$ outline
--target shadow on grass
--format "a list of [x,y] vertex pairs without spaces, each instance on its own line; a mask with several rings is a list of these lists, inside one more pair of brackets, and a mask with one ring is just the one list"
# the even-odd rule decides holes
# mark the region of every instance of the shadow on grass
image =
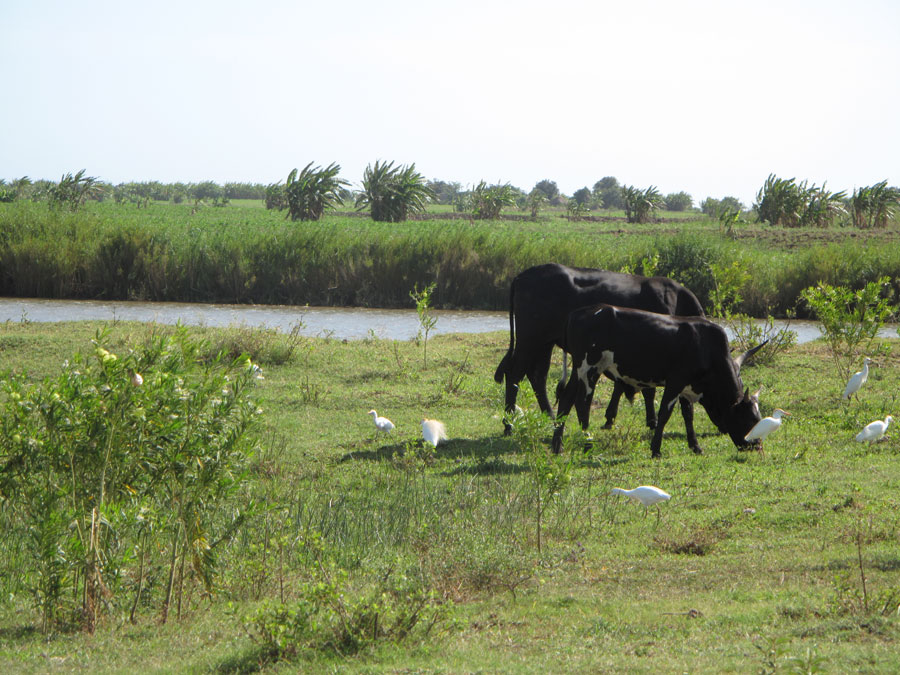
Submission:
[[234,675],[240,675],[260,672],[271,660],[267,658],[264,650],[256,645],[242,650],[224,659],[214,668],[214,672],[223,674]]
[[[518,448],[511,439],[504,437],[488,437],[481,439],[452,439],[440,444],[436,452],[437,457],[445,459],[467,459],[482,460],[495,459],[501,455],[518,453]],[[389,460],[396,455],[402,455],[405,451],[405,444],[393,444],[384,446],[371,450],[350,451],[344,454],[338,461],[342,462],[359,460],[370,461],[378,461]],[[417,447],[422,447],[423,441],[416,441]]]
[[624,464],[632,461],[632,457],[625,455],[619,455],[611,456],[600,453],[596,453],[584,457],[580,463],[580,467],[591,468],[601,468],[613,466],[620,464]]
[[520,464],[515,464],[506,462],[498,458],[494,458],[484,461],[480,461],[473,465],[461,466],[441,474],[447,477],[463,475],[512,475],[528,472],[528,467]]
[[20,626],[0,627],[0,640],[8,640],[12,641],[21,640],[33,636],[38,632],[36,627],[32,625],[18,625]]
[[369,450],[349,451],[340,457],[339,462],[344,462],[357,460],[378,461],[389,460],[396,454],[402,454],[404,447],[401,443],[392,445],[383,446],[373,450]]
[[885,572],[895,572],[900,570],[900,558],[893,557],[891,558],[877,558],[871,562],[871,566],[880,571]]

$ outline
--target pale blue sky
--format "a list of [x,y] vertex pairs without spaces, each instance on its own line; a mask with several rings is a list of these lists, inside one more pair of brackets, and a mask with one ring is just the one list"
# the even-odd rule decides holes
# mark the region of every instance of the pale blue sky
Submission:
[[233,1],[169,2],[0,0],[0,92],[0,178],[58,178],[79,169],[112,183],[133,180],[275,182],[308,163],[340,163],[343,177],[358,186],[365,166],[377,159],[413,163],[426,177],[463,183],[508,182],[527,190],[542,178],[552,179],[568,194],[607,175],[642,188],[654,184],[664,193],[685,190],[696,199],[734,195],[749,205],[769,172],[848,190],[885,179],[900,184],[900,4],[893,0],[846,2],[791,0],[741,2],[645,0],[536,2],[391,0],[334,2]]

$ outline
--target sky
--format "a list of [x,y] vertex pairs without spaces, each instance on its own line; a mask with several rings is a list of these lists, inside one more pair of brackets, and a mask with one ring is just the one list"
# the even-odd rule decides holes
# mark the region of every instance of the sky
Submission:
[[601,0],[548,2],[495,0],[346,0],[342,2],[193,0],[141,2],[0,0],[0,178],[52,179],[79,170],[113,184],[127,181],[272,183],[307,165],[340,164],[342,177],[358,188],[366,166],[378,160],[412,165],[428,179],[460,182],[464,188],[482,180],[530,189],[541,179],[554,180],[565,195],[609,175],[642,189],[654,185],[664,194],[685,191],[696,201],[733,195],[749,207],[769,173],[847,191],[882,181],[900,185],[900,4],[894,0],[753,0]]

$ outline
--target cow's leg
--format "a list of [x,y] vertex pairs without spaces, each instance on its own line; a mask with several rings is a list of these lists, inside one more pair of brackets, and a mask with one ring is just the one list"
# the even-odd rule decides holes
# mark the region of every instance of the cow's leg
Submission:
[[679,399],[682,415],[685,423],[686,435],[689,446],[695,454],[703,454],[703,451],[698,442],[693,423],[693,403],[681,396]]
[[606,422],[602,428],[605,429],[612,429],[618,413],[619,402],[624,391],[624,385],[619,379],[613,379],[613,390],[607,407],[605,413]]
[[[603,429],[611,429],[617,416],[619,403],[623,393],[630,401],[633,398],[634,390],[628,385],[619,380],[614,380],[614,385],[610,400],[605,413],[606,421]],[[655,429],[656,425],[656,415],[654,398],[655,396],[655,389],[650,386],[641,390],[642,395],[645,403],[645,418],[648,429]]]
[[577,415],[583,431],[587,431],[590,419],[590,410],[594,391],[599,378],[599,374],[595,369],[591,369],[587,375],[587,387],[583,383],[579,382],[578,394],[575,400],[575,404]]
[[670,417],[679,393],[684,388],[666,385],[660,404],[656,428],[651,443],[651,457],[658,458],[662,455],[660,451],[663,432],[666,423]]
[[551,445],[552,451],[557,454],[561,451],[561,443],[565,425],[565,419],[571,410],[577,395],[578,379],[572,376],[564,389],[560,392],[557,415],[557,419]]
[[546,383],[550,365],[554,344],[550,343],[539,348],[531,362],[531,365],[527,372],[527,376],[536,396],[541,411],[547,414],[552,418],[554,416],[552,407],[549,401],[546,388]]
[[526,369],[523,364],[524,360],[519,351],[513,351],[505,376],[505,415],[503,420],[504,428],[504,435],[511,435],[512,431],[512,427],[510,422],[515,412],[517,396],[519,389],[519,383],[525,376]]
[[505,414],[503,419],[504,429],[504,435],[509,436],[512,432],[512,426],[510,422],[514,414],[519,386],[518,383],[514,383],[511,378],[507,375],[505,387]]
[[655,429],[657,425],[657,418],[655,410],[655,387],[646,387],[642,392],[645,404],[646,424],[649,429]]
[[559,393],[557,416],[557,421],[552,440],[551,446],[554,453],[558,454],[561,449],[561,445],[565,424],[565,419],[569,414],[575,405],[579,419],[582,423],[583,428],[587,428],[588,416],[582,417],[582,411],[584,407],[584,398],[588,399],[586,409],[589,413],[590,403],[590,395],[577,375],[577,360],[573,357],[572,361],[573,365],[572,373],[566,385]]

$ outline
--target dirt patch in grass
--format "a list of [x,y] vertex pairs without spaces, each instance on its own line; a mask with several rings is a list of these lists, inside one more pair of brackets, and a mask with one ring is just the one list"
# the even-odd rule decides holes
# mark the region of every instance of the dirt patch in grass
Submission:
[[654,545],[661,551],[678,555],[687,555],[704,556],[708,554],[714,549],[715,545],[727,536],[725,530],[717,526],[707,526],[676,533],[665,533],[654,536]]

